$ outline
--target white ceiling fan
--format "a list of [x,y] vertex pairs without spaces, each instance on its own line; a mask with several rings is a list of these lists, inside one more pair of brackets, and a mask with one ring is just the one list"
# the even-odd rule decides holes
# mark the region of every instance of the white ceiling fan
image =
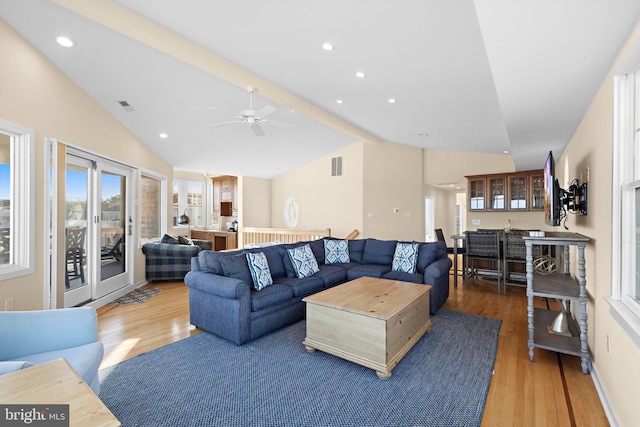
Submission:
[[264,118],[277,110],[276,108],[270,105],[266,105],[257,111],[253,109],[253,95],[256,89],[252,87],[248,87],[247,89],[249,93],[249,109],[243,110],[236,116],[237,120],[213,124],[210,126],[214,127],[237,123],[245,123],[249,125],[257,137],[265,136],[265,132],[260,125],[265,123],[268,121]]

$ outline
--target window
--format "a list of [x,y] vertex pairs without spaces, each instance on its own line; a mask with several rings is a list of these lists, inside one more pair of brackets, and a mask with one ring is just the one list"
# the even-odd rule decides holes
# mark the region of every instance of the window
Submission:
[[612,221],[612,294],[608,300],[611,306],[613,316],[640,348],[640,167],[640,150],[638,146],[640,142],[640,71],[637,66],[640,62],[640,51],[638,51],[638,59],[632,71],[615,76],[614,95],[613,180],[612,197],[613,212]]
[[34,176],[33,154],[34,148],[34,131],[4,120],[0,120],[0,280],[32,273],[34,269],[34,187],[35,183]]
[[161,238],[165,231],[165,223],[164,206],[166,206],[166,179],[142,172],[140,179],[140,239],[142,243],[148,240]]
[[189,226],[194,227],[200,227],[205,226],[205,222],[204,218],[205,212],[205,183],[196,181],[174,180],[173,185],[173,210],[174,224],[181,225],[181,216],[186,214],[189,218]]

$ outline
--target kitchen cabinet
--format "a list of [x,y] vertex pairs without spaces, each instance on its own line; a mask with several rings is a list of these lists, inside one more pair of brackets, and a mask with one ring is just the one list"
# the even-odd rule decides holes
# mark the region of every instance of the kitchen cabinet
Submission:
[[[587,338],[587,304],[588,300],[586,289],[585,247],[590,238],[576,233],[564,232],[545,232],[545,236],[539,237],[532,237],[529,233],[524,236],[526,252],[528,341],[529,357],[533,363],[535,347],[580,357],[583,374],[589,373],[591,364]],[[556,271],[552,272],[548,269],[540,273],[534,271],[534,246],[550,246],[563,247],[563,253],[562,272]],[[564,334],[550,332],[550,327],[560,312],[533,307],[534,297],[542,297],[556,299],[565,307],[568,324],[568,332]],[[570,246],[576,246],[578,260],[577,281],[570,275]],[[571,310],[572,304],[577,305],[578,309],[574,319]]]
[[542,170],[533,170],[508,173],[467,176],[468,211],[517,211],[540,210],[544,208],[544,183]]
[[[221,216],[237,216],[237,211],[236,195],[237,193],[237,177],[233,176],[221,176],[212,178],[213,188],[213,208],[214,214]],[[222,207],[221,204],[226,202],[231,204],[231,210]]]

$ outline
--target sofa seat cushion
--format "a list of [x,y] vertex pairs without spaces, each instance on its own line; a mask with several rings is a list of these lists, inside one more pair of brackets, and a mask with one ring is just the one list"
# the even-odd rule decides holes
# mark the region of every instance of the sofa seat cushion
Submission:
[[96,375],[103,359],[104,349],[102,342],[98,341],[83,345],[63,349],[17,357],[10,360],[17,360],[29,362],[35,365],[61,358],[65,359],[88,385],[90,385],[97,380]]
[[323,264],[319,266],[320,271],[317,275],[321,277],[324,283],[325,287],[330,287],[345,281],[347,277],[346,269],[332,264],[332,265]]
[[382,278],[391,280],[395,280],[414,283],[420,284],[424,284],[424,274],[414,273],[414,274],[396,271],[390,271],[382,276]]
[[274,283],[285,286],[288,286],[292,291],[294,297],[303,297],[320,291],[324,289],[324,281],[317,272],[315,275],[304,278],[293,278],[283,277],[274,279]]
[[348,280],[353,280],[363,276],[373,277],[380,278],[385,274],[391,270],[391,265],[369,264],[363,264],[361,265],[355,266],[347,270],[347,276]]
[[293,299],[294,295],[291,287],[277,284],[273,284],[258,291],[259,290],[252,289],[251,294],[251,306],[252,311],[258,311],[268,307],[274,306]]

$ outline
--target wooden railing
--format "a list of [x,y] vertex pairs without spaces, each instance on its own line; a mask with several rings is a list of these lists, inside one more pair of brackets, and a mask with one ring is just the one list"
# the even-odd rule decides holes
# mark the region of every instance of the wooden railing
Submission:
[[280,243],[294,243],[300,241],[314,240],[331,236],[331,229],[317,230],[301,230],[289,229],[267,228],[241,227],[239,230],[239,244],[242,247],[253,244]]

